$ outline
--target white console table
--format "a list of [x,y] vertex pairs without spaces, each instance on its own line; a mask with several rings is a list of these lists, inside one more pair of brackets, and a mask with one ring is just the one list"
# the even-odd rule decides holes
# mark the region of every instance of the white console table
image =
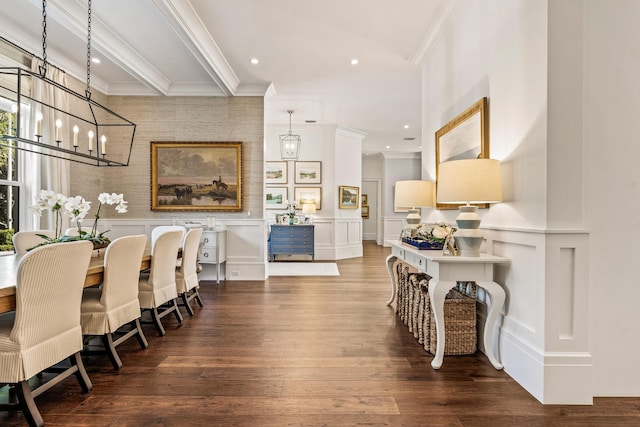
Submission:
[[445,297],[458,281],[473,281],[487,292],[490,298],[490,305],[485,323],[483,340],[486,354],[492,365],[497,369],[503,368],[493,351],[493,345],[492,332],[496,321],[505,301],[505,291],[500,285],[493,281],[493,272],[495,264],[510,262],[506,258],[485,254],[476,257],[444,256],[441,250],[419,250],[403,243],[399,241],[386,241],[392,248],[392,253],[386,258],[387,268],[391,279],[392,293],[386,305],[391,305],[395,298],[397,291],[392,269],[393,263],[399,259],[413,266],[431,277],[428,288],[431,306],[434,314],[437,337],[437,347],[434,358],[431,364],[433,369],[438,369],[442,366],[445,346],[444,305]]

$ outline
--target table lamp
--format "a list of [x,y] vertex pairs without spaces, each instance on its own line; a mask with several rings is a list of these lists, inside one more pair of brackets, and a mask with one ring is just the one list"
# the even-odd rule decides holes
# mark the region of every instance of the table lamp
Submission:
[[458,230],[454,235],[458,244],[460,256],[478,257],[480,253],[480,247],[483,241],[483,235],[479,228],[481,219],[477,212],[478,207],[470,203],[496,203],[502,200],[500,165],[499,161],[491,159],[467,159],[444,162],[439,165],[437,191],[437,202],[444,204],[466,204],[459,207],[460,213],[456,219]]
[[312,223],[313,218],[312,215],[316,213],[316,204],[315,200],[309,199],[304,199],[306,200],[302,200],[302,211],[305,215],[305,222],[308,223]]
[[395,186],[395,194],[394,203],[395,209],[408,209],[408,214],[406,220],[411,233],[412,238],[420,225],[421,219],[419,208],[424,207],[431,207],[435,206],[434,199],[434,183],[430,181],[414,180],[407,180],[405,181],[396,181]]

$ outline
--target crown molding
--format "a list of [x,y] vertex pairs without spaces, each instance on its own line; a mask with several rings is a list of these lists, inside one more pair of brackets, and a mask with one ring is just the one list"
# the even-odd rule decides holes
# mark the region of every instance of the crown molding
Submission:
[[189,0],[153,0],[154,4],[167,19],[170,25],[207,72],[226,95],[234,95],[239,86],[239,79],[227,61],[222,52],[204,24],[195,11]]
[[336,135],[347,137],[355,139],[360,140],[364,139],[368,134],[368,133],[355,129],[344,127],[339,125],[336,129]]
[[235,93],[235,96],[259,96],[266,97],[270,92],[272,87],[272,83],[266,82],[268,83],[243,83],[239,84]]
[[429,29],[421,41],[413,54],[409,59],[411,63],[421,66],[426,62],[432,51],[435,46],[445,32],[460,13],[469,0],[448,0],[441,3],[440,7],[436,13],[434,19],[434,23],[428,27]]
[[422,153],[420,152],[382,152],[381,154],[383,158],[388,159],[402,159],[421,160],[422,158]]

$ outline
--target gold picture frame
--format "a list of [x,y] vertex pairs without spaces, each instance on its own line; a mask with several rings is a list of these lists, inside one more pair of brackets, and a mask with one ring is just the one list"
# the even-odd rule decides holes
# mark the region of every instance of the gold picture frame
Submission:
[[[436,195],[437,193],[439,165],[447,161],[478,158],[489,158],[489,130],[488,107],[488,99],[483,97],[436,132],[436,142],[435,146],[436,152]],[[436,208],[444,210],[458,209],[460,205],[454,204],[436,204]],[[487,208],[488,204],[480,204],[479,208]]]
[[369,217],[369,206],[367,205],[362,205],[361,210],[361,217],[364,219],[368,219]]
[[360,188],[353,186],[339,186],[339,209],[358,209],[360,200]]
[[288,161],[265,161],[265,184],[288,184]]
[[161,142],[151,141],[151,211],[242,211],[242,142]]

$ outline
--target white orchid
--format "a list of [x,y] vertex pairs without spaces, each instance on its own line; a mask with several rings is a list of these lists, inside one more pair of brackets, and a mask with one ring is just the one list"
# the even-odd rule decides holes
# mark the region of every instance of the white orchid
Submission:
[[[91,207],[91,202],[86,200],[82,196],[68,197],[50,190],[40,190],[36,204],[30,207],[36,214],[40,215],[44,210],[51,209],[55,214],[55,238],[46,238],[47,243],[85,239],[102,242],[109,241],[104,235],[107,231],[97,234],[97,226],[100,215],[100,209],[103,204],[114,205],[117,213],[126,213],[128,209],[127,203],[124,199],[123,194],[111,193],[103,193],[99,194],[98,199],[99,203],[96,212],[94,216],[95,220],[91,232],[87,233],[81,229],[81,224]],[[63,208],[65,213],[71,221],[76,223],[78,227],[78,236],[60,236],[62,228],[61,212]]]

